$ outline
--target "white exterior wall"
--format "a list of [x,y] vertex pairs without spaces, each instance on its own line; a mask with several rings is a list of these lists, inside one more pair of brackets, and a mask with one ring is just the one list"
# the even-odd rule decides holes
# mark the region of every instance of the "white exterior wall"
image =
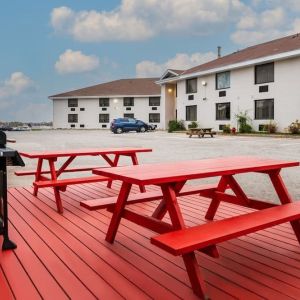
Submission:
[[[186,120],[186,105],[197,105],[197,120],[200,127],[211,127],[219,131],[219,124],[229,124],[236,127],[237,125],[235,115],[240,112],[248,111],[248,114],[251,119],[254,130],[258,130],[259,124],[267,124],[271,120],[255,120],[255,107],[254,100],[267,99],[274,99],[274,121],[277,123],[279,131],[284,131],[290,123],[300,118],[300,91],[299,87],[300,69],[300,58],[293,58],[288,60],[276,61],[274,64],[274,82],[262,84],[254,84],[254,66],[233,70],[231,71],[230,80],[230,88],[224,89],[226,92],[226,97],[219,97],[219,91],[215,87],[215,74],[213,74],[198,78],[198,86],[197,93],[194,94],[194,100],[188,100],[188,94],[185,93],[185,80],[182,80],[177,83],[177,120]],[[216,121],[216,103],[221,103],[224,102],[231,102],[231,119],[223,121]],[[269,85],[269,92],[259,93],[259,85]],[[206,81],[208,85],[202,86],[202,81]]]
[[[134,106],[130,107],[132,109],[127,111],[123,104],[123,97],[114,97],[110,98],[110,105],[105,112],[99,105],[99,98],[78,98],[78,107],[75,107],[75,111],[71,111],[71,107],[68,107],[68,99],[53,99],[53,128],[71,128],[71,124],[75,124],[75,129],[80,129],[80,125],[83,124],[85,129],[103,129],[102,125],[107,125],[106,129],[110,127],[110,122],[115,118],[123,117],[125,113],[133,113],[135,118],[149,123],[149,113],[159,113],[161,114],[160,123],[155,123],[151,122],[151,124],[156,124],[159,129],[164,128],[164,119],[161,113],[162,102],[160,106],[157,106],[157,110],[153,110],[149,105],[149,97],[134,97]],[[99,114],[109,114],[109,123],[99,123]],[[68,123],[68,114],[78,114],[78,123]],[[80,111],[80,108],[84,108],[86,111]],[[73,99],[77,97],[69,97]],[[104,96],[101,98],[108,98]]]

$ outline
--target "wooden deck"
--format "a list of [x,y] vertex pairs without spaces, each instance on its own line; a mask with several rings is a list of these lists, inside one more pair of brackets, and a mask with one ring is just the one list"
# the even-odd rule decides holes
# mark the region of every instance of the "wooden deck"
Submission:
[[[120,186],[114,182],[114,190],[107,189],[104,182],[72,186],[62,195],[64,209],[64,215],[57,214],[53,194],[50,189],[41,189],[37,198],[31,195],[32,187],[9,189],[10,238],[19,245],[15,251],[0,252],[0,299],[31,299],[113,299],[196,299],[192,292],[181,258],[172,256],[150,244],[149,239],[154,233],[127,221],[122,221],[115,244],[111,245],[105,242],[104,238],[111,215],[105,210],[91,212],[79,206],[79,200],[114,195]],[[300,299],[300,249],[288,223],[224,243],[219,245],[221,257],[216,260],[198,252],[198,260],[201,264],[211,299]],[[204,212],[207,208],[208,201],[197,196],[180,197],[181,206],[187,225],[191,226],[204,222]],[[217,215],[217,219],[244,213],[248,209],[222,203]],[[143,211],[149,214],[155,207],[154,202],[132,205],[132,210]]]

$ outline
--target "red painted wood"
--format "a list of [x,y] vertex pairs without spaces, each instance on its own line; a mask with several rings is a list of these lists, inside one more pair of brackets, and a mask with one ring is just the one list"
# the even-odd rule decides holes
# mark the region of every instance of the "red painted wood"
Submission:
[[[213,220],[214,217],[220,204],[219,198],[218,200],[214,191],[211,195],[211,203],[207,211],[205,218],[209,220]],[[219,182],[217,187],[217,191],[221,192],[225,192],[225,191],[227,188],[227,181],[225,176],[222,176]],[[203,196],[203,193],[202,194]]]
[[[107,166],[82,166],[80,167],[72,168],[68,168],[64,170],[64,173],[73,172],[77,172],[90,171],[97,168],[107,168]],[[27,176],[34,175],[36,174],[36,170],[27,170],[23,171],[16,171],[13,173],[17,176]],[[50,174],[50,170],[43,170],[45,171],[41,171],[41,174]]]
[[[279,173],[270,173],[269,175],[272,183],[281,202],[281,203],[286,204],[284,203],[289,203],[293,202],[291,196],[290,196],[286,187]],[[292,220],[291,225],[300,244],[300,224],[299,220],[295,221],[293,221]]]
[[[90,210],[94,210],[106,208],[115,205],[117,200],[117,196],[113,196],[109,197],[96,199],[86,200],[80,202],[80,205]],[[151,191],[151,192],[131,194],[128,197],[126,205],[138,203],[151,201],[158,200],[162,199],[162,191]],[[203,191],[209,190],[211,191],[216,189],[216,186],[212,184],[206,184],[208,185],[190,186],[186,186],[179,192],[179,196],[185,196],[199,193]]]
[[[67,244],[56,235],[61,231],[55,232],[50,230],[37,218],[32,216],[30,212],[22,208],[20,203],[14,202],[13,207],[10,211],[13,222],[19,230],[23,238],[30,246],[34,252],[43,263],[58,282],[63,285],[64,290],[71,299],[94,299],[96,298],[119,299],[123,298],[109,284],[101,279],[77,254],[73,249],[69,248]],[[16,213],[14,209],[22,212],[22,218]]]
[[105,238],[109,243],[113,243],[120,223],[122,216],[123,211],[125,207],[127,199],[129,195],[131,188],[131,184],[129,184],[125,182],[123,182],[114,210],[113,216],[112,216],[108,230]]
[[82,156],[86,155],[88,156],[92,155],[111,154],[121,154],[119,155],[125,154],[143,152],[152,152],[152,149],[148,148],[131,148],[127,147],[129,148],[94,148],[66,150],[50,151],[41,151],[25,152],[21,151],[20,154],[21,155],[28,158],[45,158],[43,159],[62,157],[66,157],[74,155],[77,156]]
[[39,188],[52,187],[57,186],[55,187],[60,187],[68,185],[77,184],[82,184],[94,182],[107,181],[108,179],[107,177],[101,176],[91,176],[87,177],[71,178],[70,178],[54,180],[49,180],[45,181],[45,180],[33,183],[34,186],[38,186]]
[[[224,282],[226,279],[226,275],[224,275],[224,276],[220,282],[219,281],[218,286],[223,286],[221,287],[226,288],[228,285],[228,283],[224,284]],[[251,296],[246,297],[245,294],[242,297],[238,292],[239,291],[235,291],[235,295],[240,298],[253,299],[253,294],[251,298]],[[199,209],[197,209],[197,214],[196,212],[197,217],[194,218],[198,221],[199,221]],[[230,282],[228,286],[232,289],[233,282]],[[132,245],[132,241],[129,241],[128,247],[131,247]],[[79,186],[74,186],[74,190],[75,189],[79,191]],[[198,207],[198,198],[196,202],[195,201],[195,206]],[[144,230],[142,228],[138,228],[138,232],[140,232]],[[73,201],[74,199],[74,194],[72,194],[72,199],[69,199]],[[88,190],[88,188],[84,186],[84,190]],[[145,243],[145,247],[147,247],[147,240]],[[122,239],[122,241],[127,241],[127,239]],[[79,194],[79,195],[83,195],[81,191]],[[152,256],[153,255],[149,256],[148,254],[150,260]],[[97,184],[97,186],[100,186],[102,184]],[[92,195],[87,195],[87,197],[90,197]],[[248,282],[247,281],[243,283],[245,284],[244,285]],[[144,207],[144,203],[143,205],[139,205]],[[151,232],[149,232],[150,234],[151,237]],[[202,262],[205,264],[205,261]],[[194,197],[195,199],[198,197]],[[207,276],[205,273],[205,277]],[[215,299],[219,299],[221,298],[217,298]],[[245,293],[245,290],[243,290],[244,292]],[[146,204],[147,206],[149,205],[147,204]],[[136,238],[137,237],[133,238],[136,239]],[[237,279],[233,280],[236,281],[236,280]],[[171,288],[174,289],[174,287]],[[262,293],[264,293],[263,290]],[[265,293],[267,293],[266,290]],[[240,296],[240,297],[238,296],[239,294]],[[200,204],[202,203],[201,201]]]
[[172,232],[155,237],[151,239],[152,243],[169,252],[175,255],[179,255],[212,245],[247,234],[286,222],[300,219],[300,203],[290,203],[288,204],[250,213],[243,215],[234,217],[219,221],[213,222],[190,228]]
[[162,184],[168,182],[174,182],[218,176],[228,175],[232,175],[240,173],[255,172],[272,170],[276,170],[288,167],[299,166],[299,162],[284,161],[243,156],[241,157],[232,157],[200,160],[196,161],[187,161],[172,163],[149,164],[145,165],[131,166],[103,170],[99,169],[93,170],[94,174],[107,176],[117,180],[127,181],[128,183],[140,185],[157,184]]
[[[155,298],[172,299],[183,298],[194,299],[189,287],[166,275],[160,276],[160,282],[157,281],[157,275],[163,273],[156,267],[143,258],[151,254],[138,253],[145,248],[141,247],[137,251],[131,250],[130,246],[131,242],[126,239],[127,244],[123,246],[118,243],[111,247],[104,239],[110,217],[99,218],[93,217],[79,211],[80,207],[77,208],[72,205],[68,205],[67,198],[64,193],[63,199],[66,203],[66,211],[70,212],[65,214],[63,218],[53,211],[55,205],[53,199],[52,193],[46,189],[42,190],[39,199],[32,196],[30,188],[29,191],[22,192],[26,198],[25,205],[36,215],[37,205],[42,211],[41,215],[36,217],[42,220],[46,227],[51,229],[59,234],[69,247],[78,253],[82,259],[103,276],[119,291],[121,292],[125,299],[134,299]],[[164,281],[168,287],[169,284],[177,287],[172,290],[178,292],[179,297],[164,286]],[[74,246],[74,241],[80,240],[83,246],[87,251]],[[109,270],[103,265],[103,261],[116,270]],[[133,290],[133,286],[138,286],[143,295]],[[115,274],[122,274],[121,278],[115,278]],[[76,195],[84,195],[84,189]],[[49,216],[49,218],[40,217],[44,214]],[[59,228],[64,228],[65,232],[59,231]],[[47,194],[50,198],[46,198],[43,194]],[[92,255],[89,250],[93,251],[95,255]],[[76,196],[72,196],[72,203]],[[49,207],[49,202],[54,205]],[[148,239],[146,245],[150,245]],[[73,241],[69,239],[73,236]],[[28,204],[29,200],[32,204]],[[83,208],[83,212],[87,212]],[[52,221],[53,219],[57,224]],[[106,220],[105,224],[102,223]]]
[[2,300],[13,300],[14,298],[12,293],[9,287],[8,282],[7,282],[1,267],[0,265],[0,295]]

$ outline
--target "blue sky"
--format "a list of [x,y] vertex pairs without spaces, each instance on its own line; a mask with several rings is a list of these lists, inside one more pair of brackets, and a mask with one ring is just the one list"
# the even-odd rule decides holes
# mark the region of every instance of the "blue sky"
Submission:
[[0,120],[41,121],[52,121],[52,106],[48,96],[53,94],[120,78],[160,76],[166,68],[186,69],[215,58],[217,46],[222,46],[222,53],[226,54],[241,48],[300,31],[300,0],[164,0],[80,0],[65,1],[11,0],[2,3],[0,13],[0,38],[1,42],[0,71]]

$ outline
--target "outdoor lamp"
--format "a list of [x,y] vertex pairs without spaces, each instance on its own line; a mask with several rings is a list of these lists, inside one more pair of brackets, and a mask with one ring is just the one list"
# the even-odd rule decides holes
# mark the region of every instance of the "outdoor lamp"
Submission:
[[206,81],[202,81],[202,86],[206,86],[207,84],[207,82]]
[[169,88],[168,91],[170,94],[172,92],[172,88]]

